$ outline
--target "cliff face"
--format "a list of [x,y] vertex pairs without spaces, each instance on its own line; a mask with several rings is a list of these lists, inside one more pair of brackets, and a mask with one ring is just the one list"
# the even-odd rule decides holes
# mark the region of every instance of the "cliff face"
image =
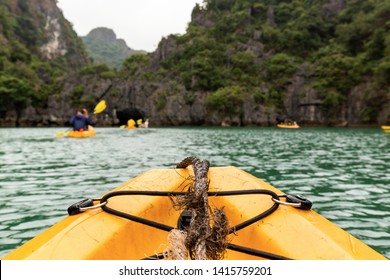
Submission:
[[[203,7],[195,6],[186,35],[172,35],[162,39],[154,53],[131,56],[125,61],[123,68],[117,71],[96,67],[86,72],[64,76],[58,81],[61,86],[59,90],[51,92],[45,106],[37,106],[30,101],[20,112],[9,110],[4,120],[12,126],[18,118],[21,125],[66,125],[76,106],[88,107],[91,111],[101,98],[106,100],[107,108],[104,112],[92,117],[97,124],[107,126],[122,124],[129,118],[149,118],[153,126],[182,125],[273,126],[277,118],[290,117],[305,126],[376,126],[390,122],[389,67],[386,63],[386,54],[390,48],[383,44],[389,36],[388,31],[377,31],[376,25],[381,26],[385,6],[379,8],[371,3],[364,7],[366,13],[372,12],[366,21],[357,15],[359,25],[354,22],[355,14],[362,8],[358,2],[350,4],[342,0],[311,1],[319,5],[306,7],[306,0],[282,5],[270,0],[259,3],[247,0],[237,1],[210,1]],[[51,39],[40,45],[46,48],[46,58],[58,56],[70,49],[57,42],[61,36],[56,36],[56,21],[51,20],[53,28]],[[294,5],[304,5],[296,10]],[[56,51],[51,51],[49,41]],[[364,31],[364,37],[358,35]]]
[[57,77],[63,74],[75,71],[88,64],[88,58],[81,40],[73,30],[71,25],[63,16],[61,11],[56,5],[56,0],[0,0],[0,125],[4,126],[27,125],[42,123],[45,117],[41,114],[48,108],[47,97],[58,91],[60,86],[55,82]]
[[[60,61],[65,61],[63,66],[77,69],[89,63],[81,41],[73,30],[71,25],[63,16],[62,12],[57,6],[55,0],[2,0],[1,5],[2,12],[3,17],[1,30],[2,36],[5,40],[5,47],[13,41],[17,41],[24,45],[42,60],[57,63]],[[11,22],[15,21],[16,25]]]
[[[187,35],[190,46],[196,45],[198,37],[189,35],[195,26],[202,32],[206,30],[212,30],[218,26],[218,17],[223,17],[220,10],[217,18],[208,10],[198,6],[193,11],[191,24],[187,34],[181,37],[171,36],[163,39],[154,53],[150,55],[149,66],[127,80],[122,80],[122,85],[115,85],[123,99],[113,98],[108,94],[106,98],[111,107],[118,111],[122,111],[131,108],[139,110],[156,125],[254,125],[263,126],[274,125],[277,117],[293,118],[303,125],[340,126],[374,126],[390,122],[390,106],[389,97],[385,87],[381,88],[373,82],[374,77],[364,76],[334,101],[330,102],[326,96],[327,91],[319,91],[317,76],[319,61],[295,62],[295,71],[288,76],[286,81],[281,80],[282,86],[276,86],[272,84],[272,79],[266,79],[253,89],[268,94],[276,89],[282,91],[282,106],[270,104],[259,99],[251,92],[243,92],[243,100],[240,104],[241,113],[235,115],[229,114],[228,108],[223,112],[210,109],[207,105],[209,97],[213,94],[213,90],[204,90],[194,89],[198,78],[192,70],[188,86],[183,81],[183,73],[174,71],[167,66],[174,56],[181,59],[173,61],[179,65],[184,59],[184,54],[191,51],[184,42]],[[259,66],[263,67],[266,61],[275,56],[275,52],[267,46],[265,30],[264,28],[254,29],[246,41],[241,40],[230,49],[226,49],[225,58],[233,60],[234,55],[240,52],[249,52],[253,54]],[[281,25],[280,14],[271,7],[263,7],[254,5],[248,8],[246,12],[247,22],[253,17],[264,16],[268,25],[274,28]],[[326,21],[332,22],[346,7],[344,0],[333,0],[320,5],[320,12]],[[167,71],[168,73],[152,81],[142,78],[142,73]],[[337,61],[339,56],[335,56],[335,64],[342,64],[344,57]],[[273,76],[266,72],[266,77],[279,78],[278,73]],[[193,64],[196,54],[195,52],[188,64]],[[115,119],[115,114],[108,113],[108,117]],[[331,78],[335,81],[338,77],[335,73]],[[335,69],[329,67],[329,71],[339,71]],[[198,52],[206,52],[202,48]]]

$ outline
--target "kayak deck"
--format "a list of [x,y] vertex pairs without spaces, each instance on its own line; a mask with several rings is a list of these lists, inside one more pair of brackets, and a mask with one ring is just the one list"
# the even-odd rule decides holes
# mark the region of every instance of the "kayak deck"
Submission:
[[295,125],[291,124],[292,125],[284,124],[277,124],[277,127],[279,128],[283,128],[296,129],[301,127],[299,125]]
[[66,136],[76,138],[85,138],[97,135],[95,130],[92,126],[88,126],[88,130],[86,131],[70,131],[66,133]]
[[[96,208],[75,215],[69,216],[7,255],[4,259],[99,259],[103,260],[128,259],[143,259],[165,250],[168,245],[168,233],[169,232],[107,213],[100,208]],[[225,251],[224,259],[265,259],[258,256],[240,252],[232,248],[241,246],[292,259],[314,260],[319,259],[335,260],[340,259],[387,259],[362,242],[312,210],[303,210],[281,204],[275,211],[259,221],[229,235],[228,243],[235,245]],[[175,228],[182,211],[175,210],[169,197],[142,195],[121,195],[109,198],[106,205],[113,209]],[[149,191],[184,192],[192,182],[193,174],[192,168],[188,167],[184,169],[154,169],[146,172],[116,188],[112,191]],[[209,207],[223,207],[231,227],[258,215],[275,205],[270,196],[260,194],[249,195],[209,196]],[[279,194],[283,193],[265,182],[235,167],[215,167],[208,170],[209,190],[214,192],[240,190],[267,190]]]

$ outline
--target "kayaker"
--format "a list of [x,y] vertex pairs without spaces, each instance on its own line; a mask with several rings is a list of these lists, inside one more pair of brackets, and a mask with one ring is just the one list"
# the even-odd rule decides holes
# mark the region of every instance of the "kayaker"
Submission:
[[89,118],[89,114],[87,109],[85,108],[84,107],[81,111],[82,114],[87,118]]
[[146,128],[148,128],[149,124],[149,120],[147,118],[141,125],[141,127]]
[[88,130],[88,126],[91,125],[92,125],[92,121],[90,120],[88,110],[85,108],[84,107],[81,111],[82,114],[86,117],[88,122],[87,126],[87,130]]
[[[85,109],[84,109],[82,110],[77,110],[75,115],[70,119],[70,123],[73,127],[73,130],[76,131],[87,131],[88,129],[88,125],[92,125],[92,121],[89,119],[88,115],[88,111]],[[85,116],[82,112],[85,110],[87,116]]]

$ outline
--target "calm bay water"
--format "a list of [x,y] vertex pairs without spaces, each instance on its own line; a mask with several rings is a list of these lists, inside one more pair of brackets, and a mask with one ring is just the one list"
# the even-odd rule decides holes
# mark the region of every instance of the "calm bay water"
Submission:
[[77,139],[53,136],[62,129],[56,128],[0,128],[0,254],[0,258],[66,216],[68,206],[84,198],[95,198],[145,171],[154,168],[172,168],[184,158],[191,155],[211,161],[211,166],[236,166],[260,178],[287,193],[304,195],[314,203],[312,208],[390,259],[390,133],[385,133],[379,129],[350,129],[304,128],[296,130],[286,130],[274,128],[151,128],[128,131],[116,128],[96,128],[97,136],[89,139]]

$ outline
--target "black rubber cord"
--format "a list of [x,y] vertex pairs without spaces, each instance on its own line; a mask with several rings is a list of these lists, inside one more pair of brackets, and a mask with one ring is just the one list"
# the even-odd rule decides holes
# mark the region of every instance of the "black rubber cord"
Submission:
[[[168,232],[174,229],[173,227],[129,214],[113,209],[104,204],[101,209],[113,215],[121,217]],[[118,191],[109,193],[102,197],[100,203],[106,202],[109,198],[117,196],[132,195],[161,196],[182,196],[188,194],[188,192],[175,192],[153,191],[126,190],[124,191]],[[272,260],[289,260],[289,258],[255,249],[245,247],[229,243],[227,247],[228,249]],[[230,191],[208,192],[208,197],[217,196],[230,196],[237,195],[260,194],[265,194],[279,200],[279,196],[272,191],[260,189],[255,189],[251,190],[240,190]],[[274,212],[278,208],[279,204],[275,202],[269,209],[250,219],[230,228],[228,233],[230,234],[246,227],[260,220]],[[161,254],[157,254],[143,259],[146,260],[150,260],[163,259],[165,255]]]
[[[115,196],[134,195],[159,196],[183,196],[189,193],[185,192],[175,192],[153,191],[126,190],[124,191],[120,191],[112,192],[107,194],[101,198],[100,203],[104,203],[110,198]],[[107,212],[124,218],[167,231],[170,231],[174,228],[163,224],[159,223],[142,218],[129,214],[115,210],[105,205],[101,208]],[[241,195],[260,194],[264,194],[269,195],[278,200],[280,199],[277,194],[269,190],[257,189],[251,190],[242,190],[228,191],[212,192],[208,192],[208,197],[217,196],[232,196]],[[279,203],[274,203],[270,208],[260,214],[229,229],[229,234],[235,232],[244,228],[260,220],[274,212],[279,206]]]
[[288,258],[278,255],[263,251],[238,245],[229,243],[227,247],[227,249],[228,249],[255,256],[260,257],[271,260],[293,260],[289,258]]
[[[293,260],[291,259],[286,257],[271,253],[251,248],[229,243],[227,247],[227,249],[229,249],[235,251],[262,258],[272,260]],[[160,253],[147,257],[141,260],[158,260],[163,259],[165,258],[164,254]]]

